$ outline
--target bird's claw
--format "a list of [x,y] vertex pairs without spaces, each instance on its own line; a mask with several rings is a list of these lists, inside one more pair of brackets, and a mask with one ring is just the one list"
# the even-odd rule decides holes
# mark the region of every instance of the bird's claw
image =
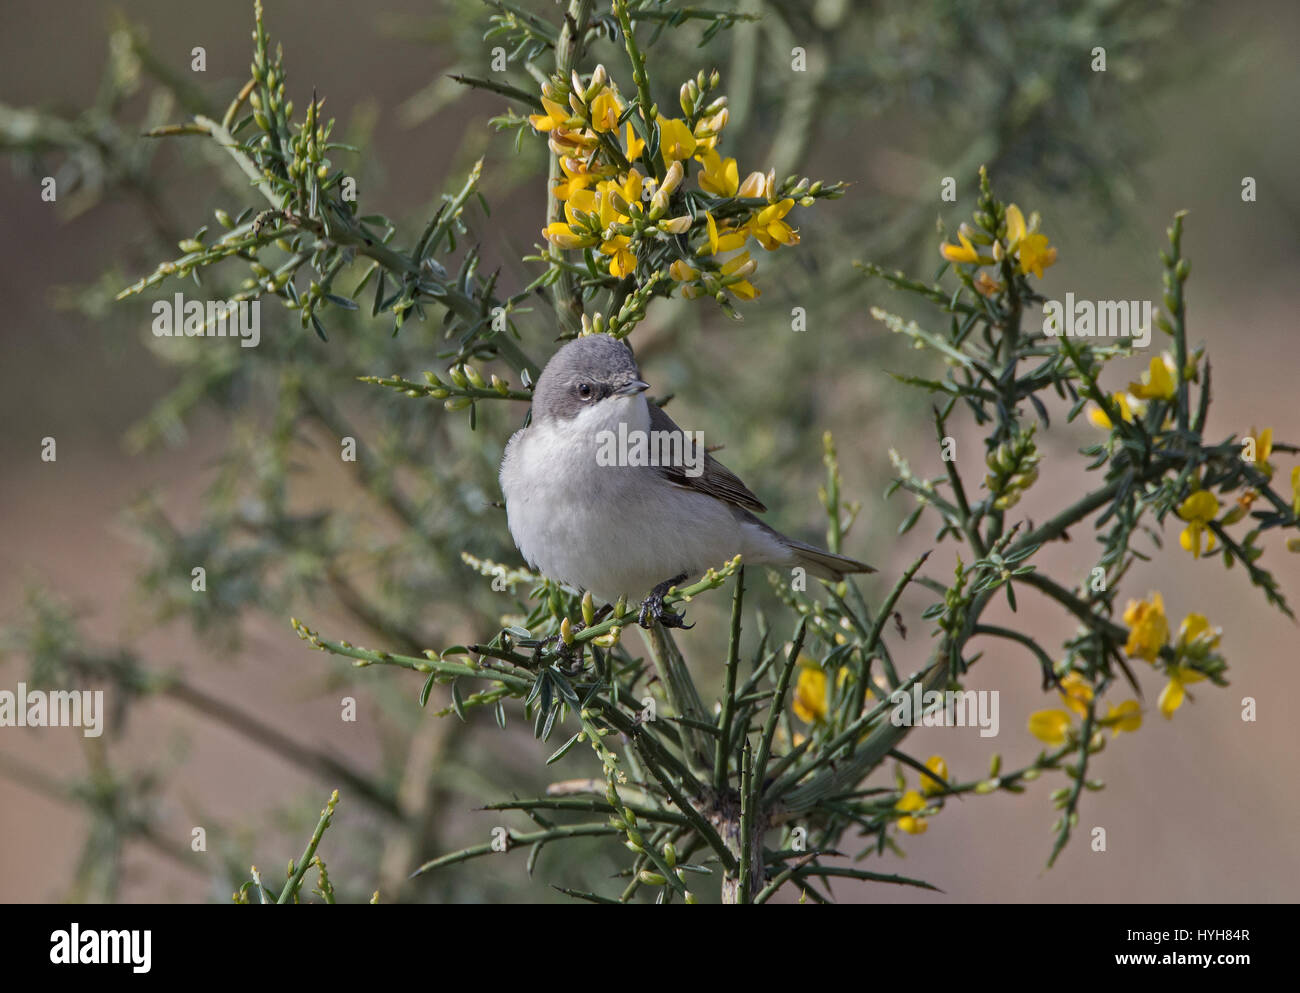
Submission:
[[690,629],[695,625],[685,623],[683,615],[668,610],[664,603],[663,594],[657,591],[651,593],[641,604],[638,620],[641,627],[647,629],[657,622],[668,628]]
[[577,646],[565,643],[559,634],[553,634],[542,639],[534,641],[528,646],[534,649],[533,660],[540,661],[550,656],[553,661],[562,663],[567,667],[572,668],[578,660],[576,650]]

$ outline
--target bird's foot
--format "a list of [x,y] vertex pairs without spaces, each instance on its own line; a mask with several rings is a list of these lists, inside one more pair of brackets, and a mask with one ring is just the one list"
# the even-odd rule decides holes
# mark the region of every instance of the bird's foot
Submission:
[[685,623],[683,615],[674,613],[667,609],[664,602],[664,596],[673,586],[686,579],[687,574],[683,573],[654,587],[641,605],[638,618],[640,626],[647,629],[657,622],[668,628],[689,629],[695,625]]
[[577,645],[566,644],[559,634],[554,634],[541,639],[532,639],[520,642],[519,647],[533,649],[532,659],[536,665],[546,661],[562,663],[566,668],[572,668],[581,658]]

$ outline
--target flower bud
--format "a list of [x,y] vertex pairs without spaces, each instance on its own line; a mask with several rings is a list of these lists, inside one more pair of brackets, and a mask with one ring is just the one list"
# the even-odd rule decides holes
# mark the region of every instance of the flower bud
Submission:
[[675,191],[682,181],[684,174],[684,170],[680,161],[675,160],[667,171],[657,193],[668,195]]

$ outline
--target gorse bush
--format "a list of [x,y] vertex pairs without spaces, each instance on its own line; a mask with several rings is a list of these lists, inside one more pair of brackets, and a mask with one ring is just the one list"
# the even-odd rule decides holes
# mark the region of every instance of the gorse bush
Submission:
[[[593,838],[620,872],[616,885],[581,890],[566,868],[559,889],[586,900],[765,902],[785,890],[820,903],[836,878],[931,887],[891,870],[891,859],[957,795],[1020,792],[1044,777],[1056,815],[1050,863],[1070,840],[1110,739],[1141,729],[1143,686],[1159,680],[1158,712],[1172,718],[1194,683],[1228,684],[1223,632],[1205,602],[1166,606],[1160,592],[1130,590],[1129,569],[1152,554],[1219,560],[1290,617],[1291,610],[1260,557],[1300,545],[1300,466],[1280,474],[1275,459],[1298,450],[1253,427],[1222,438],[1206,437],[1212,361],[1189,335],[1182,214],[1174,218],[1161,254],[1163,307],[1150,326],[1098,338],[1073,325],[1038,289],[1046,269],[1066,266],[1041,219],[994,191],[1002,148],[974,146],[995,168],[980,169],[971,218],[934,252],[925,228],[895,218],[909,257],[941,268],[926,280],[869,261],[809,276],[842,285],[861,308],[872,282],[905,295],[905,315],[874,307],[870,315],[922,353],[891,387],[928,407],[934,438],[898,437],[890,496],[914,502],[901,530],[932,525],[936,549],[958,548],[954,572],[936,575],[928,553],[874,589],[771,571],[768,591],[737,556],[667,594],[667,606],[726,601],[726,659],[696,656],[699,635],[637,625],[637,605],[620,601],[604,616],[590,595],[560,587],[511,558],[502,515],[483,516],[503,438],[469,436],[448,419],[480,432],[519,422],[552,341],[605,332],[638,346],[638,331],[659,307],[711,308],[740,319],[813,245],[854,198],[846,183],[783,173],[735,132],[726,78],[706,62],[678,78],[655,62],[678,34],[706,43],[743,26],[747,16],[648,0],[578,1],[541,13],[493,2],[484,38],[501,52],[501,72],[455,77],[510,104],[490,125],[514,135],[521,150],[544,144],[548,175],[531,183],[544,223],[518,286],[484,267],[473,227],[490,224],[481,159],[419,229],[367,211],[355,148],[338,139],[321,94],[296,95],[258,4],[250,79],[219,114],[194,97],[185,123],[151,123],[150,135],[209,143],[246,185],[215,211],[217,224],[176,239],[180,252],[117,295],[122,299],[181,287],[289,314],[329,346],[298,362],[302,341],[264,331],[256,354],[185,352],[182,386],[135,433],[138,444],[173,434],[203,399],[261,386],[272,402],[270,433],[236,439],[197,533],[180,535],[155,501],[136,508],[160,555],[145,580],[164,608],[233,643],[228,616],[253,604],[300,614],[291,623],[305,643],[364,668],[403,667],[424,677],[404,719],[424,708],[461,722],[488,710],[503,729],[522,716],[537,740],[532,757],[565,772],[536,796],[494,801],[487,809],[524,813],[534,828],[493,827],[479,843],[420,859],[418,875],[521,848],[530,874],[542,853]],[[989,652],[1025,654],[1052,706],[1022,718],[1045,747],[1025,766],[1005,769],[1000,755],[920,758],[905,751],[913,728],[978,713],[966,674]],[[366,434],[341,401],[343,386],[384,411],[374,445],[355,445],[359,483],[398,531],[397,541],[291,509],[286,479],[304,434],[345,441]],[[1043,436],[1082,417],[1099,436],[1079,454],[1094,484],[1037,523],[1016,512],[1039,480]],[[97,655],[48,636],[67,621],[41,601],[24,644],[49,665],[106,673],[138,695],[158,690],[135,659]],[[317,851],[338,799],[335,795],[283,885],[253,875],[236,899],[297,902],[309,867],[319,869],[318,896],[333,903],[335,891]],[[837,444],[816,428],[823,455],[826,546],[839,553],[864,504],[844,495]],[[1055,605],[1076,629],[1058,646],[986,617],[999,598],[1015,613],[1029,597]],[[388,786],[318,754],[300,759],[400,822],[412,816]],[[1097,554],[1081,575],[1052,575],[1037,563],[1044,547],[1093,530]],[[348,609],[352,626],[332,634],[300,605],[323,586]],[[200,560],[221,599],[197,608],[174,581]],[[346,557],[364,545],[386,577],[381,597],[360,587]],[[905,596],[925,603],[929,629],[905,637],[895,611]],[[1141,353],[1146,341],[1165,346],[1136,383],[1110,363]],[[431,365],[429,335],[411,342],[414,327],[436,331],[437,367],[418,376],[388,370]],[[984,452],[956,457],[956,435],[981,435]],[[928,479],[910,465],[937,452],[943,474]],[[1022,100],[1014,110],[1028,133],[1041,109]],[[447,646],[450,630],[476,630],[473,640]],[[798,124],[789,138],[817,166]],[[962,162],[961,182],[973,180],[980,161]],[[410,498],[405,475],[418,477],[423,499]],[[483,582],[463,591],[466,566]],[[426,605],[442,605],[432,629]]]

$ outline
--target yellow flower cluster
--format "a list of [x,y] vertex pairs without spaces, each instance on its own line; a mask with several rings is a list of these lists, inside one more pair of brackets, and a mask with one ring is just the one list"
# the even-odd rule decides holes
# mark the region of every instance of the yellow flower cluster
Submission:
[[1197,490],[1184,499],[1177,509],[1178,516],[1189,523],[1180,534],[1180,544],[1196,558],[1200,557],[1204,537],[1206,552],[1212,552],[1215,546],[1215,537],[1213,532],[1209,530],[1209,525],[1216,517],[1220,508],[1220,502],[1208,490]]
[[[1148,370],[1142,374],[1140,381],[1130,383],[1127,391],[1114,393],[1111,398],[1118,408],[1122,419],[1129,424],[1137,418],[1145,415],[1150,400],[1157,399],[1169,401],[1174,398],[1176,391],[1176,364],[1172,355],[1167,352],[1150,360]],[[1089,419],[1095,426],[1109,431],[1114,425],[1105,411],[1098,406],[1092,406],[1089,411]],[[1171,421],[1171,417],[1166,417],[1166,427]]]
[[801,666],[792,704],[795,715],[803,722],[811,724],[824,720],[828,711],[827,695],[828,681],[824,670],[812,664]]
[[[1068,739],[1072,729],[1071,712],[1081,718],[1086,717],[1094,697],[1094,688],[1081,674],[1072,671],[1060,680],[1058,692],[1068,710],[1056,709],[1037,711],[1031,715],[1028,726],[1031,733],[1045,743],[1054,746],[1063,745]],[[1130,698],[1117,706],[1109,706],[1106,716],[1096,718],[1096,723],[1103,728],[1110,728],[1113,734],[1136,731],[1141,726],[1142,712],[1138,701]]]
[[[904,815],[898,819],[898,826],[903,832],[916,835],[923,834],[928,828],[928,823],[922,813],[928,806],[926,798],[940,793],[944,788],[939,779],[948,781],[949,774],[946,762],[940,755],[933,755],[926,761],[925,766],[934,776],[923,774],[921,778],[921,791],[905,789],[894,808]],[[900,776],[900,790],[902,787],[902,780]]]
[[[620,142],[618,122],[627,107],[600,65],[585,88],[575,74],[566,106],[553,99],[555,85],[541,97],[545,112],[528,118],[535,129],[548,135],[550,148],[558,156],[562,174],[552,191],[564,205],[565,220],[552,222],[541,232],[549,243],[561,249],[597,248],[607,259],[608,274],[621,279],[636,271],[638,244],[689,233],[693,228],[707,235],[694,254],[699,257],[717,256],[741,250],[751,236],[767,251],[799,243],[799,233],[785,220],[796,199],[777,195],[774,173],[751,172],[742,182],[735,158],[722,157],[716,147],[729,116],[725,96],[711,102],[692,125],[686,119],[658,117],[659,154],[663,168],[663,180],[655,179],[656,166],[629,119]],[[738,251],[705,273],[679,257],[666,270],[688,298],[724,290],[743,300],[755,299],[760,291],[749,281],[758,266],[747,251]],[[692,213],[667,217],[673,194],[681,187],[693,162],[698,165],[699,190],[720,198],[762,198],[769,202],[739,218],[721,221],[705,210],[703,229]]]
[[[1185,685],[1205,680],[1205,674],[1187,663],[1206,661],[1220,642],[1220,630],[1212,627],[1204,614],[1190,613],[1181,623],[1177,640],[1173,646],[1174,660],[1165,664],[1164,669],[1169,681],[1159,697],[1158,708],[1167,719],[1180,707],[1186,696]],[[1169,641],[1170,631],[1161,594],[1155,592],[1147,601],[1129,601],[1123,619],[1131,627],[1125,653],[1158,665],[1161,651]]]
[[[1005,209],[1005,233],[995,239],[963,222],[957,233],[959,244],[942,243],[940,247],[941,256],[951,262],[982,266],[999,264],[1005,259],[1012,259],[1021,275],[1033,274],[1041,280],[1044,270],[1057,262],[1057,250],[1049,244],[1047,236],[1038,232],[1039,218],[1035,212],[1027,222],[1018,205],[1010,204]],[[1004,288],[986,272],[981,272],[975,281],[977,289],[986,296],[990,296]]]
[[[1181,547],[1197,558],[1216,549],[1216,537],[1209,525],[1217,519],[1221,526],[1233,525],[1244,518],[1259,495],[1257,490],[1248,487],[1240,493],[1234,505],[1220,518],[1221,503],[1211,492],[1201,489],[1194,490],[1176,508],[1177,516],[1187,523],[1179,535]],[[1130,422],[1146,413],[1146,400],[1153,398],[1170,399],[1174,394],[1173,359],[1168,354],[1151,360],[1150,371],[1143,376],[1143,382],[1130,384],[1130,392],[1113,394],[1112,398],[1125,422]],[[1273,451],[1273,432],[1271,428],[1257,430],[1252,427],[1248,438],[1253,464],[1270,480],[1276,470],[1269,459]],[[1088,413],[1093,424],[1103,429],[1110,430],[1113,424],[1104,410],[1094,406]],[[1292,469],[1293,510],[1300,515],[1300,465]],[[1173,419],[1167,416],[1165,427]]]

